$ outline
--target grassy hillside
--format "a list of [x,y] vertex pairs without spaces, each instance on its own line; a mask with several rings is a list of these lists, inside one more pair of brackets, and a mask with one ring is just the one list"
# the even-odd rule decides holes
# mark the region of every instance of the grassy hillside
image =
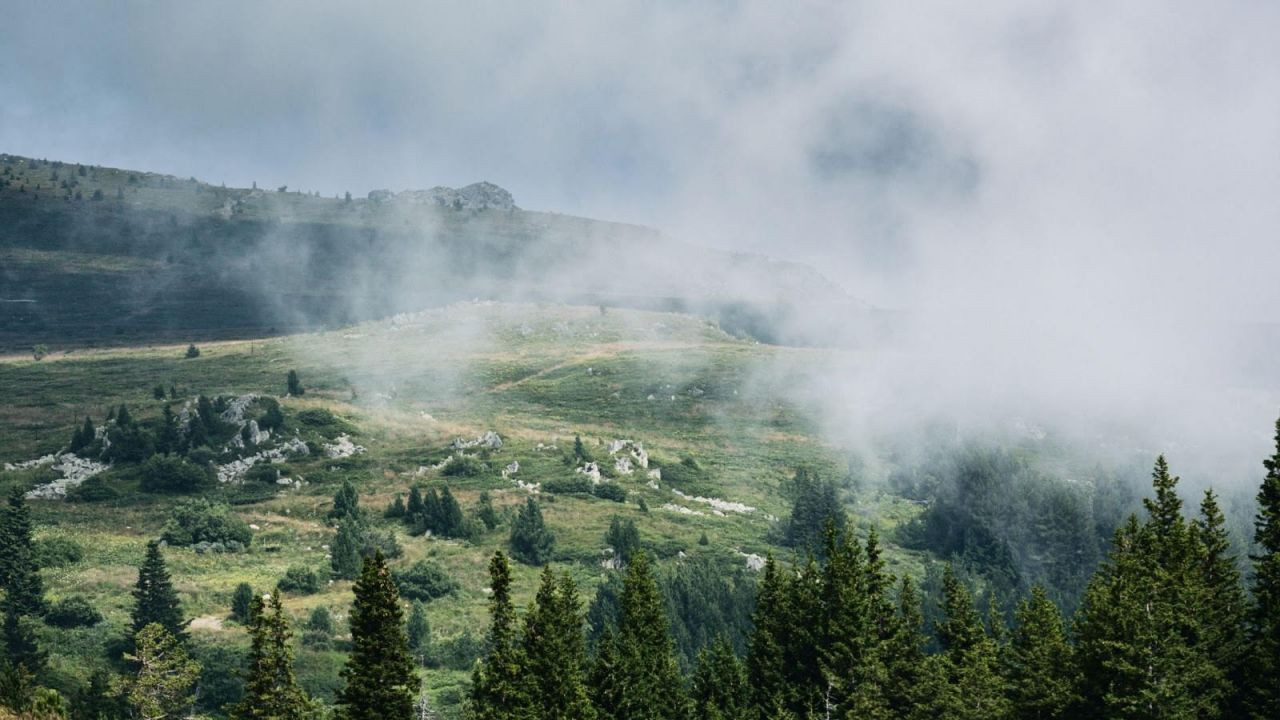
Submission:
[[166,175],[0,155],[0,350],[27,352],[36,343],[60,348],[259,337],[337,326],[466,299],[543,300],[692,312],[713,317],[729,330],[769,341],[816,343],[853,339],[878,332],[880,319],[809,267],[756,256],[700,249],[641,227],[517,209],[472,210],[392,200],[325,198],[295,191],[228,188]]
[[[335,534],[325,517],[342,479],[358,485],[361,505],[375,515],[413,484],[450,488],[466,509],[487,489],[504,520],[497,529],[467,541],[409,536],[401,524],[380,520],[404,550],[393,566],[403,568],[424,557],[438,561],[461,586],[456,593],[427,605],[433,634],[440,648],[484,629],[486,557],[506,543],[511,511],[530,496],[513,481],[544,484],[576,476],[564,457],[577,435],[610,475],[609,441],[624,439],[642,443],[655,464],[670,469],[654,488],[643,470],[605,480],[626,490],[625,503],[575,494],[538,493],[548,523],[556,536],[555,562],[571,568],[588,599],[609,572],[602,567],[605,533],[614,515],[636,521],[644,543],[665,567],[701,558],[733,573],[745,569],[745,554],[790,553],[773,543],[774,520],[790,511],[784,487],[799,466],[843,478],[851,469],[847,453],[824,442],[790,389],[802,375],[820,371],[838,352],[768,346],[733,338],[707,322],[684,315],[585,307],[468,303],[322,333],[269,339],[201,344],[199,358],[184,359],[185,345],[56,353],[40,362],[13,356],[0,363],[0,385],[7,390],[0,412],[0,461],[19,462],[60,450],[86,414],[99,424],[110,406],[126,404],[136,419],[156,418],[166,402],[178,409],[196,395],[284,394],[286,371],[296,369],[308,391],[300,397],[280,397],[289,429],[307,440],[314,453],[280,466],[285,476],[302,479],[301,487],[248,494],[245,486],[218,486],[209,496],[233,502],[234,512],[256,528],[247,553],[197,553],[191,548],[168,548],[166,555],[199,644],[241,645],[243,630],[227,619],[232,591],[240,581],[268,589],[293,565],[327,568],[326,548]],[[67,538],[84,548],[83,559],[45,573],[51,600],[82,593],[106,613],[107,624],[90,630],[42,629],[68,687],[83,679],[128,624],[129,592],[146,540],[158,536],[180,498],[142,492],[131,473],[115,468],[102,476],[119,496],[103,502],[33,501],[39,538]],[[857,523],[887,531],[919,512],[917,504],[873,490],[847,492]],[[477,476],[445,478],[435,467],[455,452],[450,443],[489,431],[500,434],[503,447],[480,455],[485,467]],[[329,606],[341,624],[350,601],[350,582],[334,580],[315,595],[289,595],[286,605],[300,624],[315,606]],[[302,650],[299,670],[313,691],[330,698],[343,655],[335,651]],[[448,706],[467,673],[442,667],[430,671],[430,688]],[[342,429],[367,451],[336,461],[318,451]],[[894,572],[922,573],[922,555],[890,545],[888,559]],[[30,486],[52,476],[48,467],[3,472],[3,483]],[[516,572],[517,599],[525,604],[534,591],[538,569],[519,565]],[[300,414],[319,407],[333,412],[342,428],[308,426]],[[697,496],[745,504],[754,510],[718,512]],[[178,399],[155,400],[155,385],[177,389]],[[509,478],[500,472],[515,461],[520,469]]]

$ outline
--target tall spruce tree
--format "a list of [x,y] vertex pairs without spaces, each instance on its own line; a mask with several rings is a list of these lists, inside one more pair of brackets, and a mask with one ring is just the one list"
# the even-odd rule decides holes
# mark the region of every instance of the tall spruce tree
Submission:
[[903,575],[898,592],[898,604],[890,636],[885,640],[883,654],[886,667],[885,699],[893,717],[902,718],[914,717],[913,712],[922,707],[927,693],[930,689],[926,682],[926,667],[924,623],[921,598],[910,576]]
[[186,622],[183,618],[179,601],[164,560],[158,540],[147,543],[145,559],[139,569],[138,579],[133,590],[134,606],[131,616],[131,627],[135,635],[151,624],[157,624],[176,640],[182,642],[186,637],[185,628]]
[[42,615],[46,608],[43,583],[33,553],[31,516],[22,489],[16,487],[11,490],[0,518],[0,586],[5,592],[4,607],[13,609],[20,615]]
[[1280,717],[1280,419],[1275,424],[1275,453],[1263,462],[1266,473],[1257,496],[1258,511],[1254,521],[1256,554],[1251,556],[1253,567],[1251,620],[1249,630],[1249,665],[1247,702],[1250,715],[1258,720]]
[[960,720],[997,720],[1008,716],[1009,707],[998,665],[999,648],[987,635],[970,593],[948,563],[943,578],[943,621],[937,625],[937,635],[944,652],[943,658],[946,675],[945,715]]
[[490,609],[491,623],[488,641],[488,655],[474,668],[470,701],[469,716],[475,720],[508,720],[532,718],[533,714],[528,675],[525,671],[525,656],[519,641],[516,615],[511,596],[510,566],[505,555],[497,550],[489,563],[490,583]]
[[550,530],[546,527],[540,507],[533,498],[529,498],[526,503],[518,512],[512,524],[509,542],[512,556],[521,562],[530,565],[539,566],[549,561],[554,550],[555,540]]
[[341,579],[355,579],[359,576],[363,563],[361,555],[359,532],[359,524],[349,517],[341,522],[330,550],[330,558],[331,568],[335,576]]
[[1007,655],[1007,672],[1009,697],[1012,704],[1012,717],[1016,720],[1053,720],[1071,717],[1076,708],[1078,680],[1074,672],[1075,663],[1058,608],[1049,598],[1043,587],[1034,586],[1030,597],[1019,605],[1016,615],[1016,625]]
[[721,635],[709,648],[705,648],[700,652],[691,685],[691,696],[694,720],[734,720],[745,717],[747,710],[747,689],[742,667],[727,640]]
[[749,692],[749,705],[757,717],[767,717],[787,706],[788,688],[785,661],[785,645],[791,629],[788,625],[787,593],[786,580],[771,553],[767,558],[757,592],[755,609],[752,617],[753,623],[745,665]]
[[30,620],[26,618],[13,606],[6,603],[2,628],[4,652],[4,661],[0,666],[7,665],[18,668],[36,677],[42,676],[46,669],[47,652],[41,648]]
[[349,621],[352,638],[352,649],[341,674],[346,684],[338,696],[338,717],[342,720],[406,720],[412,716],[414,702],[420,686],[409,651],[397,589],[380,549],[373,556],[365,558],[360,576],[354,587],[355,598]]
[[596,653],[591,666],[589,692],[597,716],[603,720],[616,717],[623,700],[623,688],[625,681],[622,672],[617,637],[612,624],[605,624],[596,643]]
[[282,606],[280,595],[276,589],[265,604],[261,597],[254,598],[251,613],[252,621],[250,629],[251,644],[245,676],[245,695],[231,713],[233,720],[303,720],[311,715],[313,708],[312,703],[298,684],[293,667],[293,652],[290,642],[292,634]]
[[125,657],[137,667],[136,675],[129,684],[127,698],[139,717],[148,720],[166,720],[170,718],[187,717],[194,700],[193,689],[200,675],[201,665],[189,657],[181,642],[156,622],[144,627],[134,635],[132,643],[136,650]]
[[1193,536],[1198,543],[1199,573],[1198,581],[1203,594],[1197,611],[1204,634],[1200,641],[1211,663],[1223,673],[1225,685],[1223,710],[1228,716],[1238,717],[1243,714],[1242,697],[1247,647],[1245,634],[1248,606],[1236,557],[1232,552],[1223,514],[1212,490],[1206,490],[1200,508],[1200,516],[1191,524]]
[[635,554],[627,569],[620,601],[621,610],[618,633],[619,665],[624,681],[615,720],[680,720],[686,715],[686,699],[674,652],[673,643],[662,597],[646,554],[642,551]]
[[544,571],[533,607],[526,613],[523,636],[524,670],[531,679],[531,694],[533,717],[539,720],[590,720],[596,716],[586,688],[586,668],[584,624],[578,592],[571,576],[565,573],[558,577],[548,566]]

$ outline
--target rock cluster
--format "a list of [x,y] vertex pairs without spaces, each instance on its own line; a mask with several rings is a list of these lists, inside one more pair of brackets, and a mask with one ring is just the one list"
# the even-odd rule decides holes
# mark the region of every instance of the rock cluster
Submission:
[[411,205],[431,205],[459,210],[511,210],[518,209],[510,192],[492,183],[486,182],[479,182],[460,188],[454,188],[439,186],[426,190],[409,190],[398,193],[383,189],[371,191],[368,195],[368,201],[376,203],[401,203]]

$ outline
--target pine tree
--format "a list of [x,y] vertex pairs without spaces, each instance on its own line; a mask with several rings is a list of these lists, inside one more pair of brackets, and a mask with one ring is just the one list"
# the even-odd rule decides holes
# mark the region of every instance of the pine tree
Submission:
[[1258,553],[1250,557],[1255,571],[1251,588],[1253,600],[1249,633],[1249,688],[1247,699],[1250,714],[1259,720],[1280,717],[1280,419],[1275,424],[1275,453],[1263,462],[1266,473],[1257,496],[1258,511],[1254,523],[1254,542]]
[[936,628],[939,641],[943,648],[947,683],[946,714],[957,719],[992,720],[1006,717],[1009,709],[1002,680],[998,671],[998,647],[986,634],[981,620],[974,606],[972,596],[948,563],[943,578],[943,607],[944,619]]
[[1235,555],[1231,551],[1230,542],[1225,526],[1225,519],[1212,490],[1207,490],[1201,504],[1199,518],[1191,523],[1192,534],[1198,545],[1200,572],[1198,580],[1203,594],[1197,613],[1205,633],[1200,642],[1210,661],[1224,675],[1224,710],[1228,716],[1241,716],[1244,712],[1240,702],[1245,672],[1247,601]]
[[310,716],[313,708],[310,700],[299,686],[293,668],[293,651],[290,645],[291,634],[278,591],[273,591],[268,602],[264,603],[262,597],[254,598],[251,612],[252,622],[250,629],[251,644],[246,673],[244,697],[231,713],[234,720],[302,720]]
[[360,576],[354,587],[355,600],[349,621],[352,638],[352,651],[341,674],[346,683],[338,698],[339,707],[338,717],[342,720],[390,720],[410,718],[420,683],[415,674],[403,626],[403,615],[396,587],[380,549],[371,557],[365,558]]
[[512,525],[509,543],[513,557],[526,564],[537,566],[544,564],[550,560],[555,544],[554,536],[546,526],[539,505],[533,498],[529,498],[517,515]]
[[297,372],[294,370],[289,370],[287,374],[287,394],[293,396],[299,396],[304,395],[305,391],[300,382]]
[[133,592],[134,606],[131,626],[135,635],[151,624],[158,624],[169,635],[179,642],[185,641],[186,635],[185,630],[186,622],[183,618],[178,598],[173,586],[158,542],[153,540],[148,543],[144,560],[139,569],[138,579]]
[[898,594],[898,607],[894,619],[891,633],[884,643],[883,655],[886,666],[886,678],[885,697],[890,711],[894,717],[904,718],[913,716],[912,711],[923,706],[926,697],[925,636],[923,631],[924,623],[921,598],[910,578],[904,575],[900,583]]
[[425,514],[425,507],[420,489],[416,484],[410,488],[406,509],[407,517],[411,520]]
[[330,562],[335,577],[342,579],[354,579],[358,577],[362,567],[362,562],[358,524],[348,517],[339,526],[333,543],[330,548]]
[[157,623],[151,623],[139,630],[132,639],[136,651],[127,657],[138,668],[136,676],[130,684],[127,698],[140,717],[149,720],[163,720],[176,717],[194,703],[192,691],[201,671],[201,665],[188,656],[181,642]]
[[751,707],[758,717],[769,717],[771,712],[786,705],[788,691],[784,644],[791,631],[787,624],[787,601],[786,582],[771,553],[767,558],[757,594],[748,653],[745,664]]
[[528,675],[525,671],[525,657],[517,635],[517,619],[511,596],[510,567],[505,555],[497,550],[489,563],[490,585],[490,612],[491,624],[488,639],[488,654],[474,669],[472,682],[469,716],[475,720],[503,720],[533,717]]
[[620,662],[618,643],[613,626],[606,623],[596,643],[596,654],[593,660],[590,676],[589,691],[597,716],[603,720],[617,717],[622,703],[624,679]]
[[523,636],[524,669],[530,678],[533,716],[539,720],[590,720],[596,716],[586,689],[585,640],[583,634],[584,620],[576,587],[571,577],[566,573],[558,578],[549,566],[544,570],[534,604],[526,615]]
[[32,550],[32,521],[22,488],[15,487],[11,490],[6,504],[0,516],[0,587],[5,591],[4,607],[13,609],[20,615],[43,615],[46,608],[43,583]]
[[1071,717],[1078,699],[1076,692],[1078,682],[1073,671],[1074,661],[1059,612],[1042,586],[1032,588],[1031,597],[1020,604],[1017,613],[1017,626],[1014,631],[1008,654],[1008,686],[1013,718],[1017,720],[1048,720]]
[[29,621],[12,605],[6,603],[3,622],[4,662],[15,667],[19,666],[32,675],[38,677],[46,671],[47,652],[40,648],[36,635]]
[[440,500],[440,516],[436,527],[432,527],[433,531],[445,537],[451,538],[464,537],[466,533],[464,513],[449,487],[445,486],[441,491]]
[[167,404],[163,406],[160,426],[156,435],[156,452],[161,453],[171,453],[179,451],[181,445],[181,441],[174,416],[171,407]]
[[353,521],[357,522],[360,520],[359,495],[357,490],[349,479],[344,481],[342,486],[333,499],[333,507],[327,517],[340,521]]
[[76,455],[90,445],[96,439],[96,431],[90,417],[86,416],[83,424],[73,435],[68,451]]
[[745,716],[747,705],[747,689],[742,667],[727,640],[721,635],[709,649],[705,648],[700,652],[691,687],[694,720],[734,720]]
[[488,531],[494,530],[499,525],[499,519],[496,511],[492,503],[491,497],[488,491],[482,491],[478,497],[476,511],[476,516]]
[[231,615],[236,621],[247,625],[253,617],[253,610],[256,597],[249,583],[242,582],[238,584],[233,593],[231,604]]
[[646,555],[642,551],[635,554],[627,569],[620,601],[621,609],[618,636],[619,661],[621,676],[624,680],[616,720],[676,720],[684,717],[686,708],[683,685],[679,674],[663,600]]
[[406,633],[409,647],[420,664],[425,663],[425,658],[430,651],[431,641],[431,631],[424,604],[419,601],[414,601],[411,610],[406,626]]

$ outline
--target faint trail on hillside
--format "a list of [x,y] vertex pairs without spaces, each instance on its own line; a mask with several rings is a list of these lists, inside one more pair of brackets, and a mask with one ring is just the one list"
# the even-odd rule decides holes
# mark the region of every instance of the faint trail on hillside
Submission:
[[707,349],[719,347],[735,347],[730,343],[722,343],[665,341],[621,341],[598,346],[589,351],[536,371],[523,377],[497,384],[489,388],[486,393],[500,393],[514,388],[528,381],[537,379],[566,368],[580,365],[595,358],[608,357],[625,351],[648,350],[676,350]]

